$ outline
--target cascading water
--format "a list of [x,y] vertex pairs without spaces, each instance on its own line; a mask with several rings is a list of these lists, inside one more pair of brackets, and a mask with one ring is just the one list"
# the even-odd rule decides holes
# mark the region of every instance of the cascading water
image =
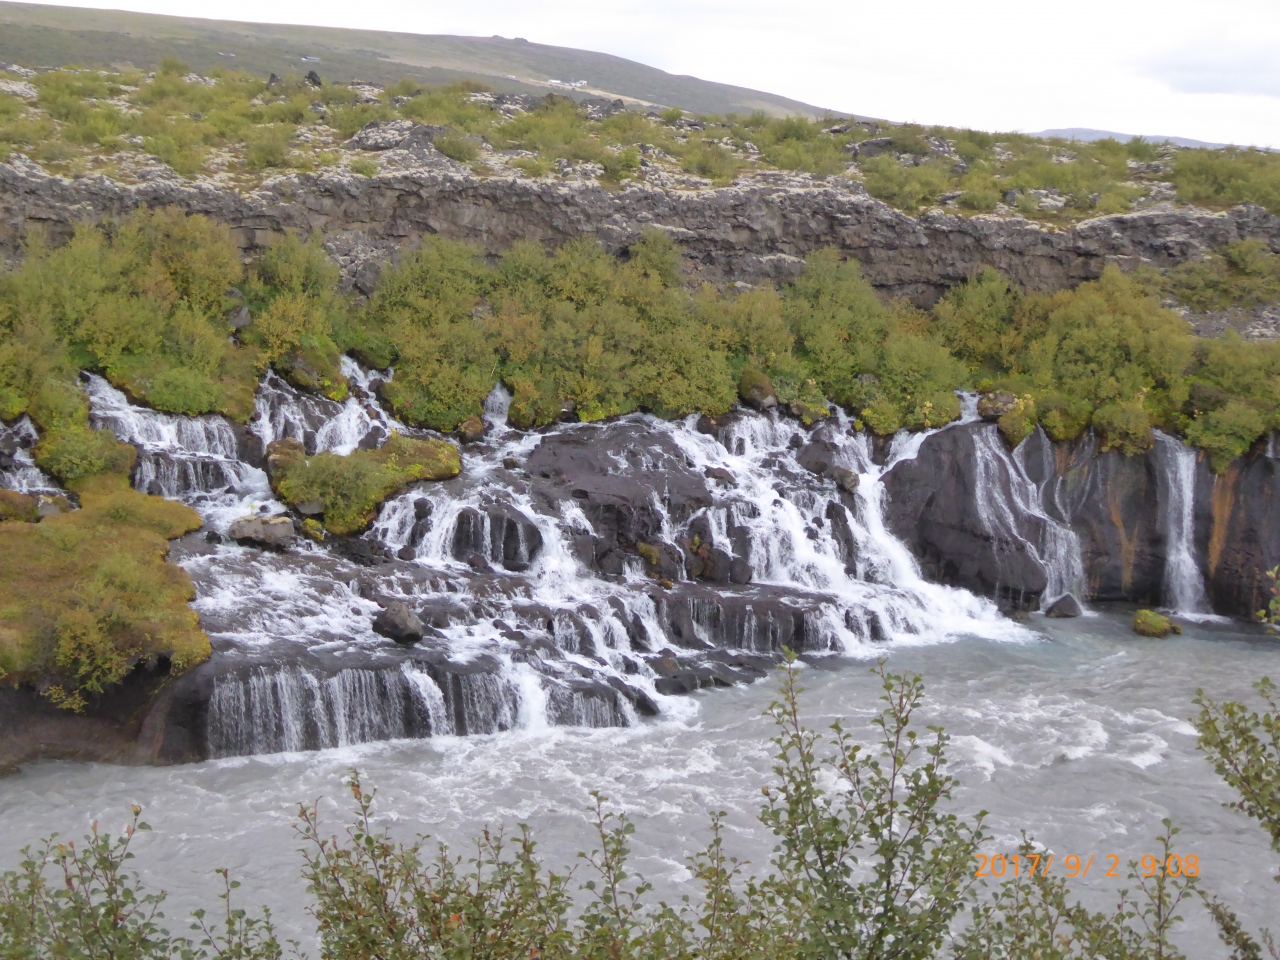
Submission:
[[1202,573],[1195,556],[1195,490],[1197,455],[1195,450],[1161,431],[1155,431],[1157,461],[1160,472],[1161,499],[1165,506],[1166,527],[1165,532],[1166,557],[1162,588],[1164,605],[1176,613],[1183,616],[1207,615],[1209,611]]
[[[1040,487],[1029,478],[1026,460],[1027,440],[1010,454],[994,424],[974,430],[972,434],[975,453],[975,504],[985,528],[992,537],[999,557],[1000,551],[1014,545],[1028,553],[1044,569],[1047,585],[1041,597],[1041,608],[1045,609],[1062,596],[1070,594],[1083,604],[1086,580],[1080,539],[1070,526],[1057,495],[1060,482],[1056,477]],[[1054,508],[1064,519],[1056,519],[1046,508],[1046,500],[1051,500]],[[1045,470],[1046,476],[1053,477],[1053,471]]]
[[[779,416],[737,412],[709,430],[694,416],[674,423],[636,414],[611,423],[560,425],[540,434],[512,431],[505,422],[510,396],[499,386],[485,404],[488,438],[465,449],[465,473],[453,480],[416,487],[386,503],[364,537],[329,548],[302,541],[286,552],[262,551],[191,536],[172,552],[197,582],[196,608],[215,648],[207,713],[207,752],[215,756],[338,747],[370,740],[491,732],[556,725],[621,726],[647,715],[691,710],[679,692],[762,677],[783,646],[812,654],[874,655],[887,644],[935,642],[963,634],[1019,640],[1026,632],[969,592],[926,582],[906,547],[885,529],[882,476],[895,464],[915,457],[927,434],[902,434],[891,443],[886,464],[875,464],[870,440],[839,414],[812,431]],[[139,448],[135,487],[189,502],[217,532],[245,513],[282,511],[254,458],[273,440],[294,437],[313,451],[377,447],[393,431],[414,433],[385,412],[376,399],[376,378],[346,360],[353,395],[341,403],[299,393],[274,373],[264,377],[247,431],[217,416],[177,417],[136,407],[98,376],[85,378],[94,422]],[[393,601],[404,601],[425,622],[425,639],[407,649],[375,635],[370,624]]]
[[132,444],[139,452],[132,482],[137,489],[195,505],[210,526],[223,530],[231,521],[255,508],[259,503],[274,504],[265,472],[243,461],[235,429],[226,419],[215,415],[189,417],[160,413],[130,404],[124,394],[96,375],[88,375],[85,379],[93,426],[111,430],[120,440]]
[[57,483],[35,465],[31,450],[38,439],[38,433],[28,417],[24,415],[10,425],[0,422],[0,488],[12,490],[27,494],[55,494],[60,492]]

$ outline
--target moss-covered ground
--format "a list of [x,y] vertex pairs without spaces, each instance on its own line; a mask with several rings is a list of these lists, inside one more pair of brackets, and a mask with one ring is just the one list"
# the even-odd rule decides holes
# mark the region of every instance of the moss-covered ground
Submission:
[[272,485],[279,496],[293,507],[318,502],[325,531],[337,535],[348,535],[360,532],[374,520],[379,506],[388,498],[414,481],[450,479],[460,473],[461,461],[457,447],[447,441],[431,439],[419,440],[395,434],[376,450],[357,450],[345,456],[324,452],[310,456],[300,453],[273,457]]
[[187,506],[130,490],[126,474],[115,472],[83,477],[72,484],[82,508],[32,522],[0,519],[0,683],[33,682],[57,703],[72,709],[82,709],[87,699],[120,681],[137,663],[167,658],[178,673],[208,659],[210,646],[190,605],[195,588],[182,568],[165,562],[169,539],[200,527],[200,517]]

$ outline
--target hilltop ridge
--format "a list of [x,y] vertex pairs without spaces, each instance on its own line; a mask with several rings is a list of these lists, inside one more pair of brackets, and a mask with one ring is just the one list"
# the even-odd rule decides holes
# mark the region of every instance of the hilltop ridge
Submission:
[[[765,92],[673,74],[617,56],[502,37],[470,37],[251,23],[6,2],[0,4],[0,60],[47,66],[128,64],[141,69],[154,69],[165,57],[178,55],[199,73],[223,66],[258,74],[303,72],[313,67],[332,79],[362,79],[384,84],[408,76],[425,83],[442,84],[467,79],[480,81],[502,92],[522,93],[558,91],[621,98],[643,105],[676,105],[697,113],[749,113],[759,110],[774,116],[794,114],[818,118],[829,110]],[[580,88],[566,86],[572,81],[587,81]]]

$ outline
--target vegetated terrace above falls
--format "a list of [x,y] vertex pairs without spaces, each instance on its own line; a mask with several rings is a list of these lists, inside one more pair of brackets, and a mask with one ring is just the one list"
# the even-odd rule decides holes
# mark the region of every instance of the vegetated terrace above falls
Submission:
[[366,177],[342,170],[286,174],[246,192],[171,176],[128,185],[105,177],[63,178],[17,157],[0,166],[0,254],[15,260],[30,227],[39,225],[66,236],[77,222],[115,217],[142,206],[174,205],[230,225],[244,254],[253,256],[286,231],[320,232],[348,282],[362,293],[372,293],[381,265],[425,236],[436,234],[476,244],[494,254],[523,238],[557,245],[578,237],[596,238],[609,252],[622,253],[648,229],[660,229],[676,240],[696,274],[717,282],[786,281],[801,272],[804,255],[829,246],[858,261],[876,288],[926,305],[985,266],[993,266],[1028,290],[1047,291],[1098,278],[1107,263],[1169,267],[1196,260],[1237,240],[1254,238],[1280,251],[1280,218],[1253,204],[1219,211],[1164,205],[1135,213],[1107,215],[1060,228],[1014,216],[963,216],[937,209],[913,216],[863,194],[849,181],[827,181],[781,172],[756,172],[728,186],[677,189],[634,182],[612,190],[595,181],[482,176],[438,155],[403,169]]

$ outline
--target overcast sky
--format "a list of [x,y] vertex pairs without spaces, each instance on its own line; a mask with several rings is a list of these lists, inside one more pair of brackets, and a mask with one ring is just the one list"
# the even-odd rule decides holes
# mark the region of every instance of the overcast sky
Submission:
[[210,18],[478,36],[501,35],[616,54],[673,72],[765,90],[843,112],[995,130],[1079,127],[1280,147],[1280,0],[1076,0],[1054,3],[1019,0],[591,0],[416,0],[217,0],[80,0],[66,4]]

